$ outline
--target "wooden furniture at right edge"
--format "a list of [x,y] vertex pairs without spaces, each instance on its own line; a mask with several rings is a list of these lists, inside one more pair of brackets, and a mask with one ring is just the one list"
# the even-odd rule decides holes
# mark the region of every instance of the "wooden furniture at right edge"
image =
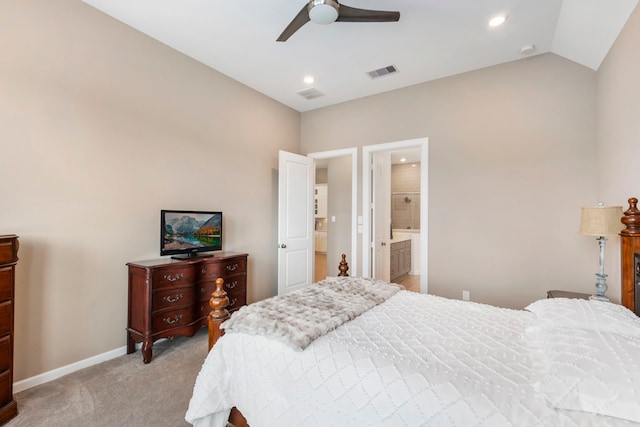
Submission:
[[4,424],[17,415],[18,411],[16,402],[13,395],[13,373],[14,309],[15,269],[18,259],[18,251],[19,243],[16,235],[2,235],[0,239],[0,424]]
[[637,206],[638,198],[629,198],[629,208],[625,213],[621,220],[625,227],[620,233],[621,239],[621,301],[623,305],[640,316],[640,211]]

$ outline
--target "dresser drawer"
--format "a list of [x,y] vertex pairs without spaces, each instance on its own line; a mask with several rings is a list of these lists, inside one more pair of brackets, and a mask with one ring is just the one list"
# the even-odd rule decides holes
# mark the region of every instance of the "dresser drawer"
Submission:
[[184,288],[168,289],[156,292],[152,295],[152,311],[156,311],[172,307],[192,306],[194,301],[194,290],[192,286]]
[[201,301],[194,309],[197,311],[194,314],[196,318],[201,318],[208,315],[211,310],[210,306],[209,306],[208,302]]
[[6,335],[0,339],[0,373],[11,368],[12,352],[11,339],[11,335]]
[[0,336],[11,333],[12,327],[11,320],[12,308],[12,301],[8,301],[0,303]]
[[4,406],[13,400],[12,389],[12,375],[11,370],[7,370],[0,373],[0,407]]
[[14,270],[13,266],[7,267],[0,267],[0,301],[11,299],[13,296]]
[[152,317],[153,331],[158,332],[177,327],[187,325],[193,321],[193,308],[191,306],[173,310],[166,310],[153,313]]
[[12,263],[17,262],[17,255],[16,257],[17,250],[14,246],[14,244],[17,245],[17,240],[11,239],[2,239],[0,242],[0,264]]
[[241,307],[245,305],[246,305],[246,295],[244,291],[243,291],[230,296],[229,297],[230,303],[227,309],[230,313],[237,310]]
[[220,277],[225,277],[232,275],[246,273],[247,266],[246,265],[246,258],[242,257],[233,258],[220,263],[211,264],[203,263],[198,269],[199,278],[205,280],[214,280]]
[[194,269],[190,266],[184,266],[186,267],[167,269],[162,269],[154,271],[152,280],[153,286],[153,290],[156,290],[166,288],[175,288],[189,285],[193,283],[194,279]]

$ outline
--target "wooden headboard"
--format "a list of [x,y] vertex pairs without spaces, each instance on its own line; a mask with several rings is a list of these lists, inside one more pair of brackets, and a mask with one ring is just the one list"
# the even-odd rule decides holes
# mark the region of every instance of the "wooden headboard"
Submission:
[[620,233],[621,239],[621,301],[623,305],[633,311],[640,316],[640,211],[637,206],[638,200],[636,197],[628,199],[629,209],[624,214],[621,220],[625,227]]

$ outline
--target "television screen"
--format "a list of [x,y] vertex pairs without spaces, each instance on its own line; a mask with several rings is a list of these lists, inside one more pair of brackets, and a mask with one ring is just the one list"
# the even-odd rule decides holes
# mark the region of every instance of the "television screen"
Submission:
[[212,256],[211,254],[205,255],[201,253],[222,250],[222,212],[216,212],[173,210],[161,210],[161,255],[175,255],[171,258],[184,259],[199,256]]

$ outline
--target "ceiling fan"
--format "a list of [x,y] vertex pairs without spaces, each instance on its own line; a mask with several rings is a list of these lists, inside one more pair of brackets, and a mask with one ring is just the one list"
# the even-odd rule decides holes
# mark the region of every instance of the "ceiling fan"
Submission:
[[278,38],[277,41],[284,42],[306,23],[310,21],[320,24],[329,24],[336,21],[349,22],[393,22],[398,21],[400,17],[400,13],[396,11],[383,11],[360,9],[339,4],[337,0],[310,0],[299,12],[289,24]]

